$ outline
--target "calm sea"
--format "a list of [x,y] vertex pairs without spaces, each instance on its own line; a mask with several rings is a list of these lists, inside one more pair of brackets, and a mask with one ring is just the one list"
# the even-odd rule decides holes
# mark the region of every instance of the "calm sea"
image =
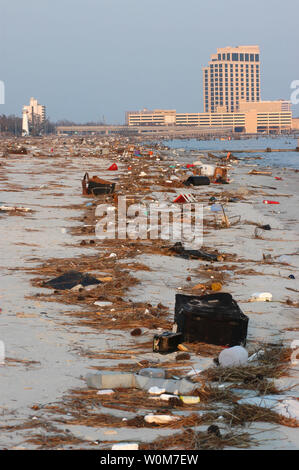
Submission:
[[[298,137],[288,136],[276,136],[268,137],[246,138],[242,138],[239,140],[222,140],[218,139],[212,140],[196,140],[198,139],[165,141],[162,143],[174,149],[196,150],[199,152],[210,151],[216,155],[230,151],[233,153],[234,150],[266,150],[267,148],[276,149],[294,149],[299,146]],[[268,166],[273,167],[278,167],[299,169],[299,152],[268,152],[264,151],[255,153],[239,153],[235,155],[246,162],[251,162],[264,167]],[[186,155],[186,162],[191,158]],[[262,157],[257,159],[254,157]],[[181,159],[184,159],[183,154]]]

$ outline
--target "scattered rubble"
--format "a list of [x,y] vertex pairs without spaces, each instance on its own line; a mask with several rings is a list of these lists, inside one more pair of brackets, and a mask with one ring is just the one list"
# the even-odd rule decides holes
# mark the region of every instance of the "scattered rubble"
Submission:
[[[14,155],[61,161],[70,159],[70,164],[78,163],[78,177],[73,186],[74,193],[82,200],[64,208],[81,212],[70,218],[73,224],[68,230],[79,256],[34,260],[41,263],[21,268],[30,276],[34,292],[26,297],[35,302],[46,302],[68,306],[70,310],[59,317],[63,326],[77,326],[105,338],[107,347],[79,351],[90,365],[82,373],[82,386],[63,394],[59,401],[44,405],[34,404],[35,417],[9,429],[27,431],[26,442],[39,448],[92,447],[98,445],[63,429],[67,419],[67,427],[84,426],[111,430],[138,428],[180,430],[180,432],[146,442],[140,440],[117,442],[113,438],[101,439],[101,448],[124,450],[249,448],[260,441],[251,434],[238,431],[238,426],[258,422],[293,427],[298,427],[296,400],[285,401],[284,390],[277,389],[273,379],[289,376],[293,350],[282,345],[273,345],[247,337],[256,312],[247,313],[247,301],[254,308],[270,307],[274,303],[270,292],[256,292],[250,296],[253,282],[247,290],[247,299],[236,291],[238,302],[228,292],[227,285],[231,279],[264,276],[268,266],[293,269],[291,255],[279,255],[262,252],[264,231],[270,236],[277,229],[272,220],[246,222],[238,215],[242,204],[248,208],[257,192],[255,188],[227,189],[232,180],[228,173],[234,171],[233,164],[241,161],[229,153],[219,158],[209,153],[202,154],[199,162],[195,154],[191,164],[181,161],[173,151],[159,143],[145,144],[137,138],[115,137],[63,137],[42,140],[42,145],[30,137],[18,145],[15,141],[2,143],[2,162]],[[206,246],[198,248],[179,242],[157,239],[120,238],[99,240],[95,230],[98,220],[95,210],[98,204],[108,204],[118,220],[120,196],[126,196],[126,209],[133,204],[140,204],[147,216],[151,204],[202,203],[207,213],[203,223]],[[190,263],[190,272],[181,272],[181,284],[173,288],[175,272],[164,282],[175,291],[172,310],[163,295],[163,286],[155,286],[159,300],[154,303],[147,298],[147,276],[154,275],[151,267],[140,256],[160,256],[162,266],[169,259]],[[256,259],[246,259],[234,245],[214,243],[220,228],[224,228],[228,239],[233,228],[245,234],[250,242],[260,244]],[[5,219],[9,213],[34,213],[33,209],[2,205],[0,211]],[[261,406],[261,397],[278,395],[281,399],[275,409]],[[11,366],[19,362],[4,356],[0,354],[1,367]],[[298,307],[295,300],[279,299],[284,309]],[[135,301],[132,288],[145,290],[143,301]],[[283,281],[289,279],[286,289],[298,292],[290,287],[293,274],[282,272]],[[273,172],[250,170],[249,175],[271,176]],[[266,192],[259,203],[277,204]],[[109,345],[110,338],[117,335],[119,347]],[[43,181],[31,191],[46,191]],[[9,191],[23,193],[20,187],[8,187]],[[39,366],[35,361],[23,361],[26,366]],[[253,288],[266,289],[271,287],[259,283]],[[51,426],[44,417],[50,417],[56,424]],[[206,426],[206,431],[197,431],[196,426]],[[262,299],[268,305],[254,304]],[[63,185],[58,190],[63,198]],[[164,229],[159,218],[159,230]],[[246,316],[242,311],[246,304]]]

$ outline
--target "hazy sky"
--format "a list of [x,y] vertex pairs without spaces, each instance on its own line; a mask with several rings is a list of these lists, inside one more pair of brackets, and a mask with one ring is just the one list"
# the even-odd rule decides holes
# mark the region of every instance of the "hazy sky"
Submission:
[[[207,64],[210,56],[219,47],[258,44],[261,50],[261,99],[290,99],[290,85],[293,80],[299,80],[299,0],[68,0],[0,0],[0,78],[5,84],[5,104],[0,106],[0,113],[21,115],[22,105],[28,104],[31,95],[47,106],[47,114],[51,120],[67,119],[80,122],[105,119],[107,123],[124,123],[125,111],[146,108],[175,109],[180,112],[203,112],[202,85],[202,66]],[[299,104],[294,109],[294,113],[299,116]]]

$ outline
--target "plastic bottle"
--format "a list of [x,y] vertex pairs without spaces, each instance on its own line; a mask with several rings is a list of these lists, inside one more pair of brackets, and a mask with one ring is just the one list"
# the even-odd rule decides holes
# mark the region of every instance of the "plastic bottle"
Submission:
[[89,388],[102,389],[127,388],[133,388],[135,385],[135,377],[133,373],[125,373],[121,372],[117,373],[111,371],[102,372],[93,374],[87,374],[86,379],[87,385]]
[[275,201],[268,200],[264,200],[263,203],[266,204],[281,204],[279,202]]
[[236,346],[226,349],[224,349],[220,354],[218,359],[219,361],[220,366],[225,367],[229,367],[238,366],[247,363],[248,359],[248,353],[244,347],[240,346]]

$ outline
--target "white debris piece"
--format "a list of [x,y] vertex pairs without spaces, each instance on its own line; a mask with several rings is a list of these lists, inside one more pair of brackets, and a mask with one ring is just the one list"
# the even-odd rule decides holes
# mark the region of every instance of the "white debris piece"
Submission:
[[164,387],[163,389],[156,386],[152,386],[154,387],[149,387],[151,388],[147,391],[151,394],[154,395],[160,395],[164,393],[166,391]]
[[259,351],[253,354],[248,358],[248,362],[252,362],[257,360],[261,358],[265,353],[264,349]]
[[112,445],[111,450],[137,450],[139,449],[139,445],[136,443],[117,443]]
[[95,300],[94,305],[102,307],[108,306],[112,305],[112,302],[106,301],[96,301]]
[[200,369],[193,369],[187,373],[187,376],[190,377],[196,376],[200,374],[203,371]]
[[149,414],[151,415],[146,415],[144,418],[144,420],[148,423],[164,424],[179,420],[180,418],[175,416],[167,415],[157,415]]
[[299,401],[297,400],[292,399],[288,399],[278,403],[275,407],[275,411],[280,414],[288,418],[293,419],[299,420]]
[[220,366],[225,367],[229,367],[241,365],[247,363],[248,359],[248,353],[244,347],[240,346],[236,346],[226,349],[224,349],[219,355],[219,362]]
[[24,212],[30,212],[31,210],[30,208],[18,207],[2,206],[0,206],[0,211],[9,212],[17,211]]
[[258,301],[268,301],[268,302],[272,301],[272,297],[273,297],[271,293],[267,292],[263,292],[259,293],[253,293],[250,299],[251,302]]
[[270,395],[262,397],[255,397],[242,399],[238,401],[238,404],[244,404],[253,405],[265,408],[271,409],[279,414],[291,419],[295,419],[299,420],[299,402],[291,397],[286,397],[284,398],[280,395]]

